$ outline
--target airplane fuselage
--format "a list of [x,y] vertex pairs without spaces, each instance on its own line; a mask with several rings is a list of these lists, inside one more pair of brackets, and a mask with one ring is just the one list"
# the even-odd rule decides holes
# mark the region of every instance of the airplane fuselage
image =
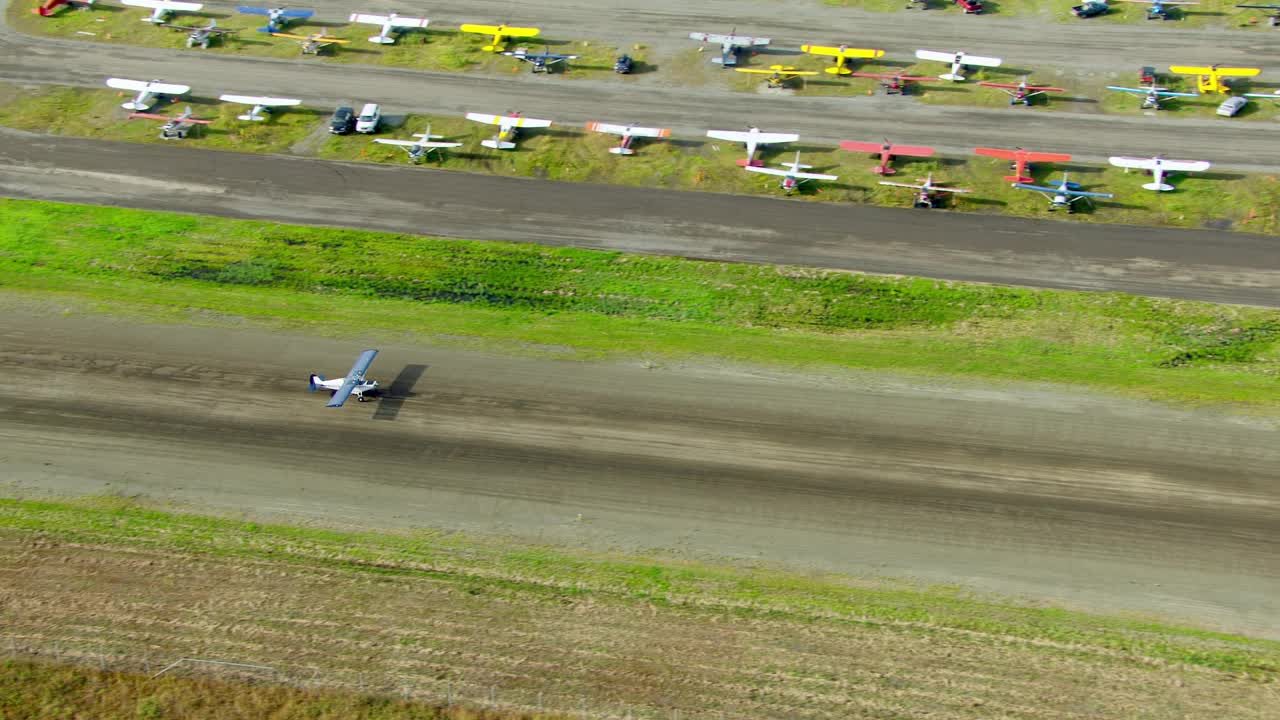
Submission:
[[[345,380],[344,378],[324,379],[317,376],[313,376],[312,381],[316,389],[323,389],[335,392],[340,389]],[[370,392],[379,387],[377,381],[372,381],[366,380],[356,385],[351,394],[355,396],[358,401],[362,402],[366,401],[365,394]]]

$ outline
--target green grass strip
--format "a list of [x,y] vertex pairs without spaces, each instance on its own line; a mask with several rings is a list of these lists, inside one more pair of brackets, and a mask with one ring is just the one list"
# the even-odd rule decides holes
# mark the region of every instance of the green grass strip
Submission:
[[437,532],[373,533],[266,524],[153,509],[118,497],[65,502],[0,499],[0,530],[11,535],[36,533],[59,542],[108,545],[383,573],[419,575],[502,593],[532,593],[553,598],[592,596],[604,601],[631,602],[760,619],[772,617],[815,623],[858,623],[892,632],[967,632],[998,642],[1032,641],[1049,652],[1067,652],[1142,662],[1159,661],[1194,665],[1263,680],[1274,680],[1280,672],[1280,642],[1169,625],[1145,619],[1101,616],[1050,608],[1028,608],[977,597],[950,587],[923,588],[877,580],[795,574],[775,570],[712,566],[668,559],[615,556],[511,544]]
[[0,288],[71,295],[93,306],[186,321],[211,314],[334,333],[385,331],[570,349],[583,357],[639,356],[651,359],[705,357],[788,366],[827,366],[1082,384],[1143,397],[1194,403],[1236,403],[1262,410],[1280,409],[1280,311],[1103,293],[1034,290],[911,278],[882,277],[807,268],[720,263],[522,244],[457,240],[19,200],[1,200],[0,205]]

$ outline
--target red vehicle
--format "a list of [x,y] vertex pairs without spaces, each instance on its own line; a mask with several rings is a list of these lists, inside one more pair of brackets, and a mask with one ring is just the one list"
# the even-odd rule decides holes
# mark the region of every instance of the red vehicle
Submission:
[[1150,66],[1144,66],[1140,68],[1139,75],[1139,82],[1143,85],[1155,85],[1156,81],[1156,72],[1154,67]]
[[978,14],[982,13],[984,8],[981,0],[955,0],[955,4],[962,8],[965,14]]

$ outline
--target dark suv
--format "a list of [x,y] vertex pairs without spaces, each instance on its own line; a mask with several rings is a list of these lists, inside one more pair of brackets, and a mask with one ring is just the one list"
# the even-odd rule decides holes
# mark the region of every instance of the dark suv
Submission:
[[632,72],[634,68],[634,61],[629,55],[621,55],[616,58],[613,69],[615,73],[624,74],[628,74]]
[[350,107],[343,106],[336,109],[331,118],[329,128],[329,132],[333,134],[345,135],[351,133],[354,129],[356,118],[354,110]]

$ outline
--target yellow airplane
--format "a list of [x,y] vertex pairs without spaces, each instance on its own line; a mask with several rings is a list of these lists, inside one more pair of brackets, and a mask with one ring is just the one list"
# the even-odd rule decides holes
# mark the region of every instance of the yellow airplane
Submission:
[[1227,83],[1220,79],[1224,77],[1250,77],[1257,76],[1261,72],[1259,68],[1246,68],[1226,67],[1214,66],[1172,66],[1168,69],[1174,74],[1198,75],[1197,88],[1202,93],[1208,93],[1215,92],[1225,94],[1232,90]]
[[492,44],[484,46],[483,51],[499,52],[505,49],[504,38],[513,37],[534,37],[540,34],[539,28],[516,27],[501,25],[496,26],[472,24],[464,24],[460,26],[460,32],[471,33],[493,36]]
[[819,56],[833,56],[835,65],[826,69],[826,73],[838,75],[849,75],[854,71],[849,67],[851,59],[870,59],[879,58],[884,55],[884,51],[876,49],[854,48],[843,45],[837,47],[812,45],[802,45],[801,50],[806,53]]
[[736,72],[755,74],[768,74],[767,82],[769,88],[781,88],[788,80],[798,76],[819,75],[817,71],[800,71],[793,67],[780,65],[773,65],[766,69],[734,68]]
[[332,44],[345,44],[350,42],[350,40],[332,37],[328,37],[318,33],[310,35],[299,35],[290,33],[278,32],[269,33],[274,37],[281,37],[294,39],[300,42],[302,53],[318,55],[321,50]]

